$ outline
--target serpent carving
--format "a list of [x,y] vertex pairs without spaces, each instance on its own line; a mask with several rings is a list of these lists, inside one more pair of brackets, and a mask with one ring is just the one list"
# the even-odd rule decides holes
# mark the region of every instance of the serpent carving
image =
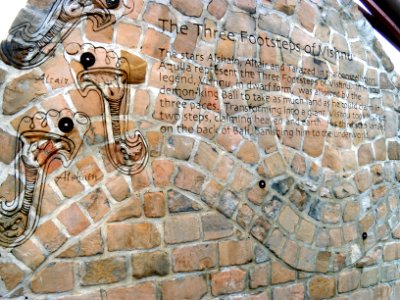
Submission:
[[105,133],[107,137],[107,154],[114,167],[124,174],[131,175],[139,173],[145,167],[149,157],[149,153],[147,144],[142,134],[136,129],[132,135],[126,134],[129,130],[127,117],[128,113],[130,95],[129,84],[136,84],[144,82],[146,71],[146,62],[138,57],[130,55],[130,59],[125,58],[121,58],[113,51],[109,51],[102,47],[95,47],[91,45],[79,45],[75,43],[67,46],[67,52],[72,56],[76,58],[75,63],[75,81],[81,93],[85,96],[89,91],[94,89],[98,91],[102,99],[104,119],[104,123]]
[[16,183],[16,198],[12,201],[0,200],[0,245],[6,247],[14,247],[21,244],[30,237],[35,230],[39,220],[42,199],[47,175],[50,171],[50,165],[55,160],[61,161],[65,167],[69,165],[78,152],[82,142],[81,136],[85,135],[90,125],[90,120],[86,114],[79,112],[73,113],[70,109],[57,110],[51,109],[47,113],[37,112],[31,117],[27,116],[22,119],[19,126],[16,153],[15,174],[21,183]]
[[83,19],[88,19],[92,22],[93,31],[99,31],[113,24],[118,19],[132,11],[134,7],[133,0],[126,0],[125,2],[118,0],[59,0],[54,2],[44,20],[35,26],[28,20],[16,25],[10,29],[7,39],[2,42],[0,54],[2,60],[6,63],[18,69],[30,69],[40,65],[48,59],[55,51],[58,45],[63,42],[79,23]]

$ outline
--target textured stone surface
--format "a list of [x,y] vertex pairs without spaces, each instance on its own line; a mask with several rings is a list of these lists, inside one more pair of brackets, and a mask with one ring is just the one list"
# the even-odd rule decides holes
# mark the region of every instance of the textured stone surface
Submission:
[[[78,19],[65,39],[41,66],[21,70],[2,64],[0,71],[0,142],[3,146],[0,155],[0,198],[4,197],[3,208],[23,192],[27,161],[46,158],[50,150],[60,151],[50,165],[40,167],[40,174],[45,174],[42,199],[37,226],[23,243],[1,251],[0,294],[3,298],[24,297],[35,299],[279,299],[396,299],[400,297],[399,278],[399,200],[400,160],[398,79],[393,71],[394,66],[372,34],[371,28],[353,4],[332,0],[269,0],[155,1],[140,0],[121,3],[115,8],[104,9],[105,1],[95,1],[96,14]],[[86,134],[77,124],[72,132],[60,133],[56,117],[46,124],[37,114],[32,127],[27,123],[36,111],[54,114],[63,109],[88,114],[91,123]],[[128,153],[137,158],[141,150],[149,151],[146,166],[133,174],[123,174],[109,159],[116,154],[115,163],[124,165]],[[37,26],[36,16],[45,19],[43,12],[50,9],[50,1],[30,0],[28,9],[18,21]],[[20,219],[14,223],[2,213],[0,217],[0,243],[7,243],[6,227],[21,228]],[[80,50],[94,53],[95,65],[82,67]],[[137,129],[145,141],[140,150],[133,138]],[[25,126],[29,132],[38,129],[34,138],[21,130]],[[76,134],[76,140],[66,146],[62,144]],[[53,149],[45,141],[50,136],[55,144]],[[14,49],[15,55],[24,56],[24,50]],[[51,37],[42,31],[43,43]],[[93,7],[89,6],[82,9],[91,14]],[[30,210],[29,221],[33,221],[34,210]],[[70,162],[70,151],[77,152]],[[29,192],[23,208],[27,209]],[[42,52],[51,51],[49,44]]]

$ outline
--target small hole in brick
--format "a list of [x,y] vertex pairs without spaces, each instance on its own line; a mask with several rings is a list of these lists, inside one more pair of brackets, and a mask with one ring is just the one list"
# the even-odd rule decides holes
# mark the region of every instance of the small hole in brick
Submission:
[[60,119],[58,125],[59,128],[62,132],[67,133],[72,131],[74,127],[74,125],[73,121],[69,118],[68,117],[64,117]]
[[259,183],[259,187],[263,189],[266,187],[266,182],[264,180],[260,180]]
[[368,236],[369,235],[365,232],[363,232],[362,236],[363,240],[366,240]]
[[118,7],[120,1],[118,0],[106,0],[106,2],[107,8],[112,9],[114,9]]
[[89,52],[86,52],[81,55],[80,62],[83,66],[85,70],[94,65],[96,61],[96,59],[94,55],[93,54]]

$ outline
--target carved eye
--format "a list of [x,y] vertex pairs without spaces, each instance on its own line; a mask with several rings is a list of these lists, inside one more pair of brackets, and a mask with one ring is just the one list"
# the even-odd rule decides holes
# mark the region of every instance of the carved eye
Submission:
[[66,117],[64,117],[59,120],[58,127],[62,132],[67,133],[72,131],[74,127],[74,123],[73,122],[70,118]]
[[84,69],[87,69],[95,64],[96,60],[95,56],[91,53],[90,52],[86,52],[82,54],[80,59],[80,63],[83,65]]
[[120,2],[119,0],[106,0],[106,4],[109,9],[113,9],[117,8]]
[[263,189],[266,187],[266,182],[264,180],[260,180],[259,183],[259,187]]

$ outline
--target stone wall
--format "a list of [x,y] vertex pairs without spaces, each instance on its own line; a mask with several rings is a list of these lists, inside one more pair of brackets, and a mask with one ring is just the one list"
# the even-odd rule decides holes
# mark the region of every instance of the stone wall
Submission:
[[2,204],[0,208],[0,295],[28,299],[373,299],[400,299],[400,232],[399,203],[400,183],[399,96],[400,80],[369,25],[351,2],[331,0],[158,0],[97,0],[92,3],[30,0],[11,28],[8,39],[2,43],[0,69],[1,93],[0,154]]

